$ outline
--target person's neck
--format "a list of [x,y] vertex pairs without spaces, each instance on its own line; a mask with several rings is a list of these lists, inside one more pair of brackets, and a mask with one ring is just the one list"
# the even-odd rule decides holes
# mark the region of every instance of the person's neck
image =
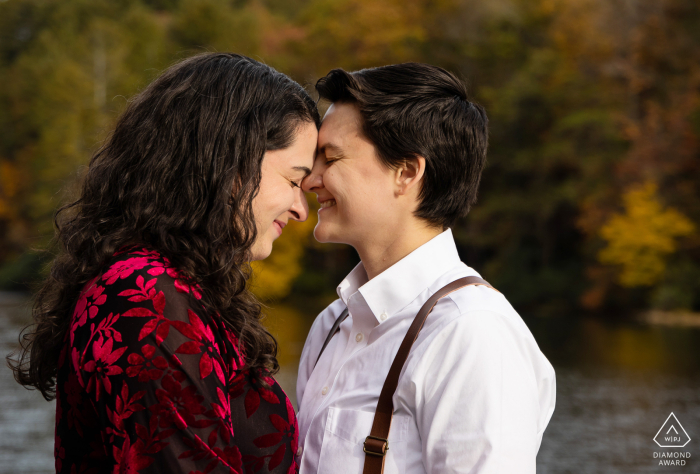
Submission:
[[413,220],[407,223],[392,228],[390,234],[385,236],[380,235],[356,248],[365,269],[369,281],[399,261],[424,244],[443,232],[440,228],[432,227],[421,221]]

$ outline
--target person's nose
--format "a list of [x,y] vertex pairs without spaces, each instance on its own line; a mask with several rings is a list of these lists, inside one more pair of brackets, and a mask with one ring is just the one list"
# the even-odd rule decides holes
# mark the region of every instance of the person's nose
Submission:
[[292,215],[291,219],[298,221],[303,222],[307,220],[309,213],[309,209],[307,200],[303,190],[301,188],[297,188],[295,194],[295,198],[292,207],[289,209]]
[[314,192],[317,194],[320,189],[323,188],[323,177],[324,165],[322,164],[320,159],[315,159],[313,167],[311,172],[302,182],[302,188],[304,192]]

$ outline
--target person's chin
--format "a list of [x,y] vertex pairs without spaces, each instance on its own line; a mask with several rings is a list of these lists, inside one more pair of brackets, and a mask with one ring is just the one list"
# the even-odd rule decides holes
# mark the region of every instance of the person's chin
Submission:
[[325,231],[326,230],[321,227],[324,227],[319,223],[314,229],[313,235],[316,240],[321,243],[327,243],[327,236]]
[[320,221],[317,225],[314,230],[314,236],[317,241],[321,243],[345,243],[343,239],[343,232],[336,226]]
[[251,261],[257,261],[262,260],[270,256],[272,249],[273,244],[272,240],[269,241],[261,242],[254,246],[251,252],[252,256],[251,257]]

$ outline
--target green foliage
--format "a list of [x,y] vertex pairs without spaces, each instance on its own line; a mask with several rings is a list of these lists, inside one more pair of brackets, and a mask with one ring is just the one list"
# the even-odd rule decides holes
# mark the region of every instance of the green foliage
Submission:
[[44,270],[48,255],[35,252],[25,252],[18,257],[4,262],[4,264],[0,269],[0,288],[7,290],[15,290],[19,291],[36,287],[39,279],[45,276]]
[[671,258],[667,263],[667,270],[663,280],[657,285],[654,288],[651,299],[651,307],[655,309],[664,310],[685,310],[689,311],[700,307],[700,265],[682,255],[676,255],[676,258]]
[[223,51],[230,50],[233,45],[235,50],[253,57],[258,56],[261,37],[261,28],[259,15],[255,8],[247,7],[236,9],[226,2],[215,0],[183,0],[173,20],[171,35],[177,44],[196,50]]

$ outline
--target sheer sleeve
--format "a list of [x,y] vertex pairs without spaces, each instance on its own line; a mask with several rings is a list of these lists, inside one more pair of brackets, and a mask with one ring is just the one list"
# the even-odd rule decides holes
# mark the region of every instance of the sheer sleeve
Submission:
[[177,279],[177,274],[152,255],[145,254],[119,261],[91,283],[78,304],[70,333],[70,364],[98,422],[101,452],[91,454],[114,464],[109,468],[115,472],[174,473],[243,472],[241,452],[233,441],[229,381],[234,379],[240,360],[226,345],[228,336],[222,324],[212,321],[198,301],[200,294]]

